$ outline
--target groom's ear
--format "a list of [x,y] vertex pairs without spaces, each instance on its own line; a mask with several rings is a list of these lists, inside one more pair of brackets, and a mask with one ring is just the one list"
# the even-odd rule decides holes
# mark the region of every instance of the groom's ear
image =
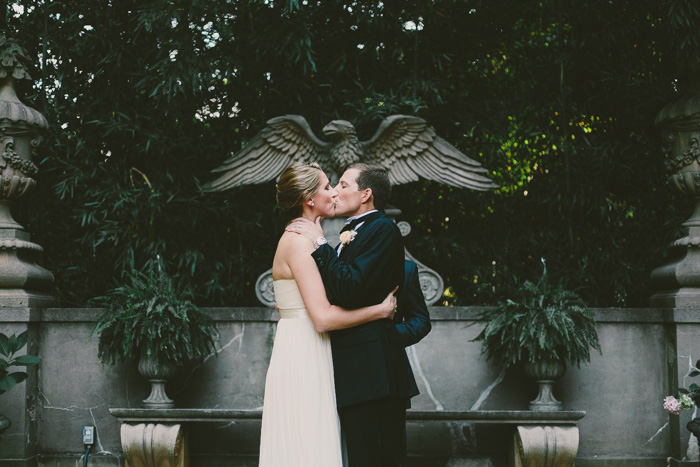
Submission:
[[365,188],[363,191],[361,198],[361,203],[365,204],[366,203],[373,200],[373,193],[371,188]]

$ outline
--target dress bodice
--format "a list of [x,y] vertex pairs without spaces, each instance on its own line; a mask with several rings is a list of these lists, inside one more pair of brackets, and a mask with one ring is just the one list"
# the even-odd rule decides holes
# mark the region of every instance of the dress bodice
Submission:
[[280,314],[280,319],[291,318],[308,317],[302,297],[295,279],[281,279],[273,281],[273,285],[276,303]]

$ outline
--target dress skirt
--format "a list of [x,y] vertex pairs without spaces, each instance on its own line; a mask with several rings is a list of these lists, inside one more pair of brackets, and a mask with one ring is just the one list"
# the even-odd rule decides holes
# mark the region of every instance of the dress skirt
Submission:
[[278,280],[273,283],[276,301],[280,314],[265,385],[259,467],[342,467],[343,461],[339,420],[336,407],[332,357],[329,336],[325,333],[316,332],[305,308],[295,280]]

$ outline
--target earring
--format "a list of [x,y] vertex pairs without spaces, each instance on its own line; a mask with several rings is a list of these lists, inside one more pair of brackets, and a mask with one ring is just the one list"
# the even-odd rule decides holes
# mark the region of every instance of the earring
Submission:
[[310,200],[308,204],[309,204],[309,206],[313,207],[314,205],[314,204],[313,200]]

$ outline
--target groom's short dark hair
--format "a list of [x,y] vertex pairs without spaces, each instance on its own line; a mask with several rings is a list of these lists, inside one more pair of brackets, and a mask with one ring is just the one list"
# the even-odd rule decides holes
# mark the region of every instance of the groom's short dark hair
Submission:
[[384,210],[390,199],[391,195],[391,184],[388,175],[388,171],[383,167],[379,165],[374,165],[363,163],[354,163],[349,168],[360,170],[357,179],[359,191],[368,188],[372,189],[374,207],[379,210]]

